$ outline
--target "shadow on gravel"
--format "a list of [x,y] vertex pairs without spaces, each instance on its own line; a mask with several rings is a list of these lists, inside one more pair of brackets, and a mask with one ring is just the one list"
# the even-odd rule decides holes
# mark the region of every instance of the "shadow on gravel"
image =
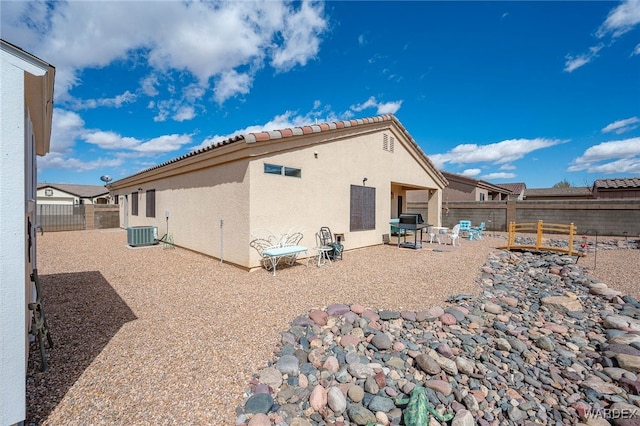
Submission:
[[40,371],[40,353],[36,344],[31,342],[27,372],[26,425],[37,425],[45,421],[71,387],[124,324],[137,319],[135,315],[99,271],[84,272],[44,275],[40,277],[44,301],[44,308],[54,347],[46,350],[50,369],[44,373]]

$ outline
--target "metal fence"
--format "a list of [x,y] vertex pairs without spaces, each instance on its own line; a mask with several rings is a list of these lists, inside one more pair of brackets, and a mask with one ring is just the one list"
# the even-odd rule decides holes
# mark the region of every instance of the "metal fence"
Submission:
[[37,206],[37,212],[36,223],[42,226],[44,232],[78,230],[82,230],[86,229],[85,205],[59,205],[43,204]]

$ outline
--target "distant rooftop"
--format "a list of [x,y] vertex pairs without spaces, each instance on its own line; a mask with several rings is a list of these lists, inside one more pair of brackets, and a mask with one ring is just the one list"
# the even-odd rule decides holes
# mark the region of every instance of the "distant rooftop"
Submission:
[[588,197],[591,195],[591,191],[589,187],[568,187],[564,188],[529,188],[525,189],[524,195],[525,199],[529,197]]
[[37,189],[48,188],[52,188],[57,189],[82,198],[91,198],[110,193],[109,190],[103,186],[97,185],[66,184],[48,183],[38,183]]
[[523,181],[518,183],[510,183],[496,184],[499,186],[506,189],[511,193],[514,194],[519,194],[523,191],[521,190],[526,190],[526,185]]
[[601,179],[597,179],[594,183],[594,187],[600,189],[634,188],[640,188],[640,177],[635,177],[631,178],[623,178]]

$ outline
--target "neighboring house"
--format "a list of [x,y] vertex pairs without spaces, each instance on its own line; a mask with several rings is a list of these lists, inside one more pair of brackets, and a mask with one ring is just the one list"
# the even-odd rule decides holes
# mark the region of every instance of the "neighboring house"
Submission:
[[60,184],[38,183],[37,200],[38,204],[74,205],[81,204],[108,204],[111,198],[108,191],[105,186],[95,185]]
[[640,177],[636,177],[632,178],[623,178],[601,179],[595,180],[592,189],[593,197],[598,199],[611,198],[621,199],[632,198],[640,198]]
[[305,229],[301,244],[311,248],[316,246],[315,234],[323,226],[328,226],[334,234],[339,234],[346,249],[353,249],[382,243],[384,234],[389,234],[389,220],[406,208],[406,193],[415,190],[430,190],[433,194],[429,202],[429,223],[441,224],[442,188],[448,183],[393,114],[375,117],[319,124],[237,136],[106,185],[112,195],[120,198],[121,226],[157,226],[159,234],[171,233],[175,244],[249,269],[259,266],[259,254],[249,245],[254,235],[264,229],[275,233],[296,227]]
[[524,195],[526,188],[526,183],[506,183],[497,185],[509,191],[508,200],[524,200]]
[[488,182],[461,175],[443,171],[442,173],[450,184],[443,190],[443,199],[445,202],[450,201],[477,201],[500,200],[506,200],[511,191],[501,186],[492,184]]
[[567,187],[563,188],[527,188],[524,192],[524,200],[530,201],[533,200],[572,200],[589,199],[593,198],[589,187]]
[[30,275],[36,264],[36,241],[35,222],[36,198],[36,155],[43,156],[49,151],[52,120],[55,68],[49,64],[8,42],[0,40],[1,55],[0,78],[0,153],[0,233],[2,240],[0,247],[0,264],[2,269],[0,287],[0,425],[9,425],[24,422],[26,415],[26,368],[28,360],[29,332],[31,316],[27,304],[36,298]]

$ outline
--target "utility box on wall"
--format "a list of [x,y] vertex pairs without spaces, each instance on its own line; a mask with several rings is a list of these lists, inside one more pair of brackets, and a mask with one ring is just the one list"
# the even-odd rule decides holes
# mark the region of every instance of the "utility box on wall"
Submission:
[[157,227],[153,226],[138,226],[127,228],[127,239],[128,245],[133,247],[153,245],[158,243],[157,239],[158,237]]

